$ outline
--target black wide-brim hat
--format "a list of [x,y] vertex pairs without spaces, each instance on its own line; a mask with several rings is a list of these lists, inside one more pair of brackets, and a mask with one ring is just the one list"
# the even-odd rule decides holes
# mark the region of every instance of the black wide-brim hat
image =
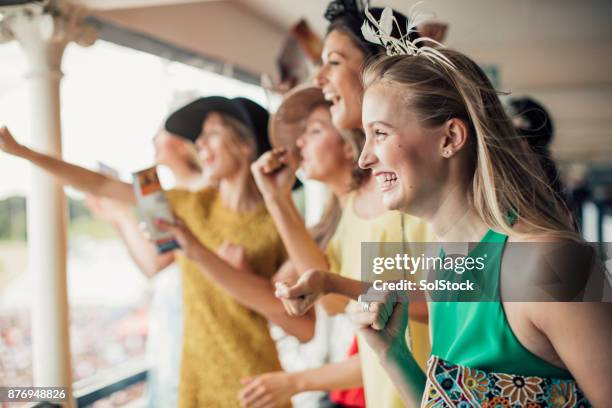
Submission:
[[202,124],[210,112],[217,112],[225,114],[239,121],[247,127],[255,138],[258,156],[271,149],[268,133],[269,114],[267,110],[249,99],[240,97],[231,99],[220,96],[209,96],[200,98],[182,107],[170,115],[165,122],[165,130],[189,140],[195,142],[202,132]]

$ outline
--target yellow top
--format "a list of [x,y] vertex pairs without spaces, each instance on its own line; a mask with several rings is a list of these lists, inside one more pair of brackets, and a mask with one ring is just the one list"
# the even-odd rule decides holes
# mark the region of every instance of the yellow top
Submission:
[[[237,397],[241,378],[281,369],[274,342],[270,336],[266,319],[238,303],[205,275],[195,263],[180,254],[177,258],[182,274],[184,309],[184,330],[179,391],[179,407],[239,407]],[[216,189],[208,188],[198,192],[176,190],[168,191],[167,195],[174,212],[181,217],[197,238],[210,249],[215,250],[227,239],[233,243],[244,247],[248,261],[259,276],[271,277],[287,256],[282,242],[263,203],[251,212],[239,213],[224,206]]]
[[[425,222],[417,218],[395,211],[389,211],[375,218],[365,219],[358,216],[354,210],[355,191],[348,198],[339,225],[326,250],[330,265],[331,271],[353,279],[361,280],[361,242],[402,242],[401,231],[402,217],[404,217],[404,240],[407,253],[420,253],[423,249],[416,243],[435,241],[433,234]],[[366,407],[385,408],[403,407],[399,394],[381,365],[376,354],[359,335],[358,342],[366,402]],[[429,332],[427,324],[410,320],[406,335],[413,354],[420,367],[425,371],[431,348],[429,338]]]

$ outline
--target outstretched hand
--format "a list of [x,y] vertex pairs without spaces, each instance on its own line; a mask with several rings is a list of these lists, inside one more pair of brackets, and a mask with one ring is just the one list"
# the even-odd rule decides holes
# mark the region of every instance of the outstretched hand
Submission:
[[21,152],[26,148],[17,142],[6,126],[2,126],[0,129],[0,150],[1,150],[8,154],[15,155],[19,156]]
[[88,194],[85,199],[85,202],[88,208],[93,215],[105,222],[116,225],[120,223],[120,220],[124,217],[132,215],[132,208],[127,204],[120,201],[94,195]]

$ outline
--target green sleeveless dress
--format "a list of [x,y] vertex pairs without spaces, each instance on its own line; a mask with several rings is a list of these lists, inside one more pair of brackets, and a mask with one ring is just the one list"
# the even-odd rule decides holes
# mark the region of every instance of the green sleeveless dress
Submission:
[[[500,301],[463,302],[451,301],[430,302],[430,324],[432,336],[432,356],[428,362],[427,383],[422,404],[426,407],[469,407],[473,406],[494,407],[565,407],[590,406],[569,371],[555,366],[534,355],[519,342],[511,329]],[[488,259],[483,270],[478,272],[493,279],[492,289],[499,297],[499,282],[502,257],[507,237],[490,229],[481,241],[469,254],[473,258],[484,256]]]

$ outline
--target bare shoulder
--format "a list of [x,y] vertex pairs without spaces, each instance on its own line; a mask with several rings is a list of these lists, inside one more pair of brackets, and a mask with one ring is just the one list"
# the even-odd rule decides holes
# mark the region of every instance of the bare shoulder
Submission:
[[602,273],[601,264],[594,248],[586,242],[554,234],[533,233],[520,224],[517,229],[518,234],[509,237],[502,260],[500,282],[501,294],[508,321],[520,342],[528,349],[541,358],[560,367],[572,368],[567,360],[567,356],[557,350],[567,336],[567,329],[604,333],[608,336],[612,335],[612,303],[596,302],[603,290],[609,284]]
[[560,302],[592,300],[598,299],[605,285],[605,269],[599,258],[595,247],[571,235],[540,233],[531,232],[525,225],[517,225],[517,234],[510,236],[504,252],[501,268],[502,272],[501,276],[502,298],[512,301],[533,302]]
[[585,310],[598,309],[602,306],[576,306],[581,302],[597,303],[608,298],[611,292],[605,266],[601,260],[596,246],[575,238],[570,235],[565,236],[557,234],[535,233],[531,231],[524,225],[517,225],[517,235],[509,237],[502,260],[500,282],[502,300],[512,302],[527,302],[530,306],[523,310],[533,317],[543,317],[566,314],[569,310],[583,314]]

